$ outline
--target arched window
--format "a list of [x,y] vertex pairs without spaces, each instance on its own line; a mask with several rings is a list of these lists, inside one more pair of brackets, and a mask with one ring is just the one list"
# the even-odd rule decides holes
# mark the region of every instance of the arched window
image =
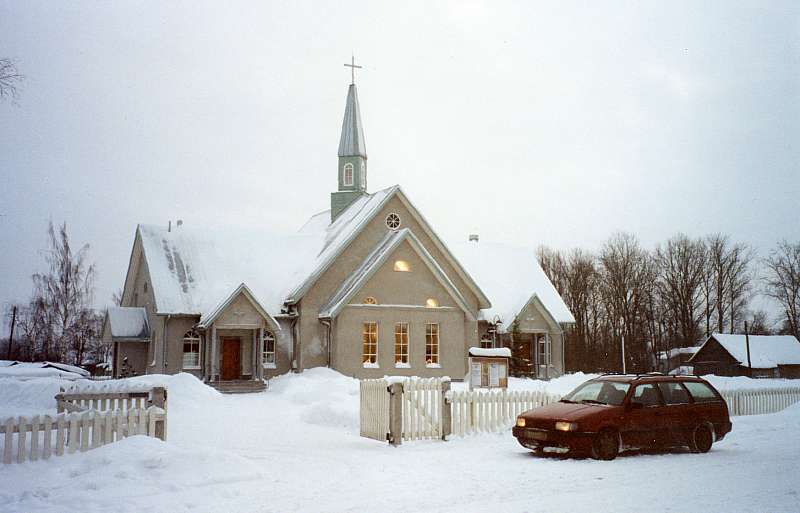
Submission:
[[352,186],[354,177],[354,169],[352,163],[347,163],[344,165],[343,176],[343,185],[348,186]]
[[265,330],[262,337],[262,366],[269,368],[275,368],[276,364],[276,341],[273,333]]
[[426,306],[430,308],[435,308],[439,306],[437,300],[433,298],[428,298],[426,301]]
[[365,188],[366,186],[366,167],[364,162],[361,162],[360,173],[360,184],[361,188]]
[[193,329],[185,333],[183,337],[183,345],[182,368],[185,369],[200,369],[200,337]]
[[365,297],[364,304],[372,305],[376,305],[378,303],[377,302],[376,298],[372,296]]
[[394,271],[403,272],[410,272],[410,266],[408,262],[404,260],[397,260],[394,264]]

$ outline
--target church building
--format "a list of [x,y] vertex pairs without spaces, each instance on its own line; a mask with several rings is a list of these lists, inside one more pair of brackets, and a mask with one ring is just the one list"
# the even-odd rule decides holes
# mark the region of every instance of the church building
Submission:
[[136,230],[120,306],[109,308],[103,331],[104,341],[113,345],[114,375],[189,372],[225,391],[263,390],[264,378],[324,365],[350,376],[364,378],[397,375],[465,377],[469,347],[509,345],[514,337],[528,344],[534,376],[551,377],[564,373],[562,327],[575,319],[540,268],[532,250],[485,244],[477,239],[446,245],[399,186],[367,192],[368,162],[356,85],[349,85],[338,151],[338,189],[330,194],[330,209],[312,216],[294,235],[272,234],[267,226],[255,231],[236,228],[214,230],[204,227],[139,225]]

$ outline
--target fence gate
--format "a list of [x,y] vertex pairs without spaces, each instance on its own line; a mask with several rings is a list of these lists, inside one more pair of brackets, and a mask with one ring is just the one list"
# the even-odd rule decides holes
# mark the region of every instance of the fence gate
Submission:
[[443,407],[442,380],[434,377],[429,379],[408,379],[403,381],[402,404],[402,440],[437,439],[442,438],[442,415]]
[[361,436],[374,439],[385,442],[387,440],[389,432],[389,392],[388,388],[389,384],[386,379],[369,379],[360,381],[360,432]]

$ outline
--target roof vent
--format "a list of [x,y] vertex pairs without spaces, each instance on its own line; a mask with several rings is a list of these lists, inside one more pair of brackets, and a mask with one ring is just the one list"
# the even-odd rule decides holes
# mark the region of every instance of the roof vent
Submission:
[[468,241],[471,242],[478,242],[479,240],[479,235],[477,234],[469,234]]

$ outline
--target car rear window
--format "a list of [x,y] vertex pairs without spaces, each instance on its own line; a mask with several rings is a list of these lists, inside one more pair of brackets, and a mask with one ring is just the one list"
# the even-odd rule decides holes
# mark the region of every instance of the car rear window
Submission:
[[690,396],[686,389],[677,382],[660,382],[658,385],[661,391],[663,397],[666,404],[670,405],[679,404],[685,404],[690,403]]
[[719,399],[712,389],[707,384],[700,382],[684,382],[683,383],[689,391],[695,402],[714,402],[719,400]]

